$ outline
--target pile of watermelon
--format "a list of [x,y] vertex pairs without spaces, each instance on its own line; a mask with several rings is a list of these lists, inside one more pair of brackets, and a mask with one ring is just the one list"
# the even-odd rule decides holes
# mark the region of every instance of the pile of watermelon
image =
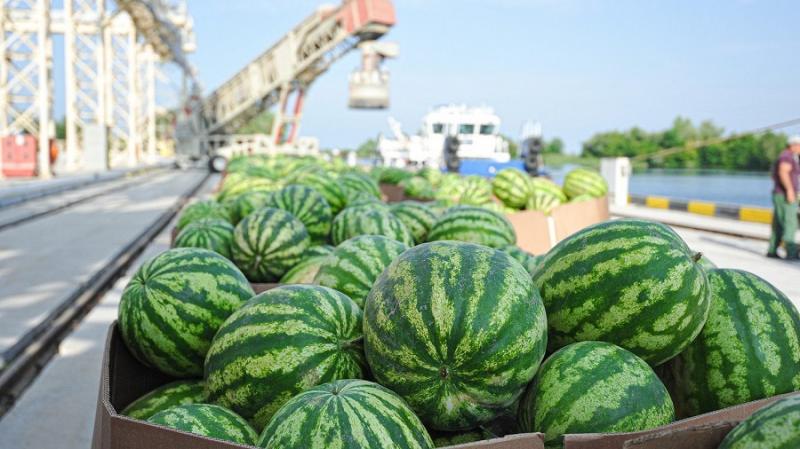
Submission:
[[[657,427],[681,418],[800,389],[800,314],[782,292],[750,272],[715,268],[667,226],[642,220],[613,220],[581,230],[538,257],[517,248],[515,231],[504,215],[475,203],[504,191],[516,207],[531,202],[523,193],[464,178],[453,188],[453,177],[428,170],[409,176],[393,170],[380,170],[380,176],[308,158],[253,157],[232,161],[215,199],[187,206],[179,220],[178,248],[166,251],[141,266],[123,293],[118,320],[123,339],[138,361],[173,377],[175,381],[145,395],[121,411],[130,417],[223,440],[267,448],[430,448],[525,432],[543,432],[548,447],[560,447],[564,434],[638,431]],[[460,198],[451,205],[417,202],[383,203],[378,186],[379,179],[401,182],[420,178],[439,186],[434,195]],[[799,430],[790,427],[800,405],[777,403],[772,411],[752,420],[771,420],[770,436]],[[746,447],[748,439],[763,438],[756,423],[731,433],[727,447]],[[573,197],[588,194],[595,184],[578,175],[562,193]],[[279,286],[255,296],[251,282],[280,282]]]

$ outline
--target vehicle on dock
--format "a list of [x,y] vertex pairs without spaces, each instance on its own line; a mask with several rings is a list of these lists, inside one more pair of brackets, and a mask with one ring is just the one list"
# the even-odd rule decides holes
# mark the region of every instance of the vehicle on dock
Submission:
[[510,160],[509,145],[498,132],[502,121],[491,107],[470,107],[463,105],[438,106],[424,116],[420,133],[416,135],[407,135],[402,130],[402,125],[396,120],[390,117],[389,124],[395,139],[380,136],[378,142],[378,150],[384,165],[398,167],[415,166],[443,167],[445,163],[445,144],[448,137],[458,139],[458,159],[483,160],[505,163]]

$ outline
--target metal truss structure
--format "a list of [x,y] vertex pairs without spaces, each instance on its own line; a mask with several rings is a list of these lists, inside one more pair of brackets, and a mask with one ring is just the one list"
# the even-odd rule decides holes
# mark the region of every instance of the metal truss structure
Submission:
[[194,49],[192,22],[187,13],[184,1],[169,6],[162,0],[117,0],[117,11],[107,9],[105,0],[63,0],[63,10],[53,10],[50,0],[0,0],[0,137],[18,134],[30,134],[38,139],[38,174],[42,178],[50,177],[50,142],[55,133],[53,119],[52,36],[64,35],[66,141],[64,154],[67,169],[80,167],[83,133],[89,127],[98,125],[106,129],[112,155],[124,154],[120,159],[129,164],[135,164],[146,154],[155,154],[156,78],[157,64],[162,61],[172,61],[183,67],[186,76],[195,77],[183,53]]

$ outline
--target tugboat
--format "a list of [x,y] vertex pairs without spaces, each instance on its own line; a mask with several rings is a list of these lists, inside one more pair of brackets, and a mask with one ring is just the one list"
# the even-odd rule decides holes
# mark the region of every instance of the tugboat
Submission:
[[457,155],[459,160],[507,164],[510,160],[509,147],[508,142],[499,135],[501,120],[490,107],[468,107],[464,105],[448,105],[437,107],[423,117],[420,134],[409,136],[402,131],[402,125],[395,119],[389,117],[389,126],[396,138],[392,139],[380,136],[378,140],[378,149],[383,165],[398,167],[432,167],[441,168],[446,167],[445,142],[457,141]]

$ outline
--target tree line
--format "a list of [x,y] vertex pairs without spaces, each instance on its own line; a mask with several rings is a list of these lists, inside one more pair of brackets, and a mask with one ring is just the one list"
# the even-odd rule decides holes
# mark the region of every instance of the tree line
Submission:
[[[689,118],[677,117],[667,131],[649,132],[636,127],[626,131],[614,131],[598,133],[582,144],[582,157],[631,157],[642,161],[650,168],[691,169],[717,169],[759,171],[769,170],[779,154],[787,145],[787,136],[780,133],[768,132],[756,135],[750,134],[724,140],[724,129],[715,125],[710,121],[704,121],[695,126]],[[683,151],[662,155],[653,154],[671,148],[685,148]]]

